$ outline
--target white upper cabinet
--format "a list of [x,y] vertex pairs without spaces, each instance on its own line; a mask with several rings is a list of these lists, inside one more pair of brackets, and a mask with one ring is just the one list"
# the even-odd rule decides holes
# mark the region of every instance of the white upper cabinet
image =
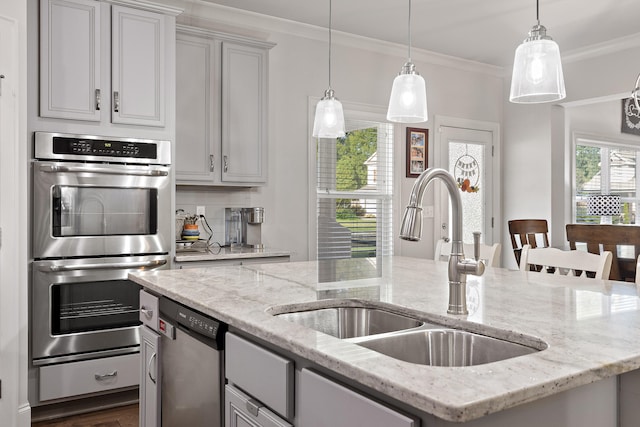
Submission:
[[220,180],[220,120],[219,93],[220,89],[219,66],[220,59],[219,50],[220,43],[210,38],[177,32],[176,71],[177,75],[176,88],[176,179],[178,183],[201,184],[218,184]]
[[223,160],[222,181],[260,183],[266,182],[267,155],[266,151],[267,129],[267,52],[263,49],[225,41],[222,45],[222,151]]
[[192,27],[178,26],[176,53],[177,68],[176,99],[176,183],[180,185],[197,185],[246,186],[259,185],[266,182],[268,129],[267,122],[268,94],[268,50],[273,47],[272,43],[257,41]]
[[165,76],[164,15],[157,13],[116,6],[112,6],[112,117],[112,122],[117,123],[156,126],[164,126],[165,114],[164,102],[165,96]]
[[42,0],[40,4],[40,115],[46,117],[96,121],[100,121],[101,91],[100,45],[101,41],[100,22],[100,3],[92,0]]
[[54,118],[163,127],[165,123],[166,84],[165,79],[166,62],[165,25],[166,16],[161,13],[116,5],[92,0],[40,0],[40,116]]

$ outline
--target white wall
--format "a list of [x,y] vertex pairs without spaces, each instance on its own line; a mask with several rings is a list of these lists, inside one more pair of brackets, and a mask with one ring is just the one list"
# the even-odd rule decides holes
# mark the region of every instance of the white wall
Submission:
[[[640,66],[640,47],[622,49],[602,49],[596,56],[585,53],[562,57],[567,95],[560,107],[546,104],[525,106],[510,103],[505,98],[503,124],[504,183],[503,192],[505,227],[507,220],[521,218],[543,218],[549,220],[552,245],[562,247],[566,241],[564,226],[571,221],[570,199],[571,195],[570,170],[570,121],[565,110],[580,106],[627,96],[633,88]],[[503,266],[515,268],[515,263],[508,234],[503,236]],[[619,131],[619,118],[597,129],[601,120],[590,124],[595,133],[601,134],[612,131],[617,126]],[[509,79],[505,79],[505,91],[509,91]]]
[[[213,29],[264,38],[277,44],[270,52],[268,184],[253,190],[178,190],[177,207],[191,211],[195,210],[194,200],[207,205],[207,217],[219,228],[223,223],[222,214],[224,206],[261,206],[265,208],[265,222],[262,228],[263,243],[269,246],[292,251],[292,260],[305,260],[309,258],[307,233],[309,216],[308,199],[308,155],[313,143],[309,140],[308,97],[321,97],[328,84],[328,29],[307,26],[253,14],[246,14],[230,9],[198,4],[185,11],[200,18],[182,16],[177,19],[184,24],[195,23]],[[501,123],[503,90],[500,69],[416,50],[411,55],[417,69],[426,79],[430,122],[414,126],[430,128],[430,165],[433,165],[433,116],[441,115]],[[332,52],[332,87],[341,101],[382,107],[386,109],[393,79],[405,61],[406,47],[334,32]],[[419,243],[403,242],[397,239],[395,253],[410,256],[433,257],[433,220],[425,219],[423,240]],[[401,180],[400,209],[405,205],[414,180],[404,177],[404,142],[396,149],[396,179]],[[433,204],[431,190],[425,196],[425,205]],[[398,222],[402,211],[394,212],[394,217]],[[404,136],[405,128],[400,126],[400,133]]]

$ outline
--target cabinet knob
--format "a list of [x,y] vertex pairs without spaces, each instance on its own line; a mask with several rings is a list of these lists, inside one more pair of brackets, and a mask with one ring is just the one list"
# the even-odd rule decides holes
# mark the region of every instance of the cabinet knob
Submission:
[[151,319],[153,316],[153,310],[146,309],[143,305],[140,309],[141,313],[145,314],[144,315],[147,319]]

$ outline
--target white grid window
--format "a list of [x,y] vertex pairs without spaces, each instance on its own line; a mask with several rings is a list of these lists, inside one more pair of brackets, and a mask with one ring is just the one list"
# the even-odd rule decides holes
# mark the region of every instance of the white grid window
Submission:
[[345,121],[347,132],[345,138],[331,139],[318,139],[317,146],[317,249],[318,259],[350,258],[389,255],[393,254],[392,223],[393,129],[391,124],[372,121],[350,119],[347,114]]

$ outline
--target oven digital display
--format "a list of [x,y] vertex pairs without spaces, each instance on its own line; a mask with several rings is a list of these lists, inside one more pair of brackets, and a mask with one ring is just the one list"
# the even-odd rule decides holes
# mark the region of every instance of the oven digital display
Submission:
[[130,158],[157,159],[157,145],[153,143],[139,142],[116,141],[97,139],[78,138],[66,137],[53,137],[53,153],[66,155],[71,154],[104,157]]

